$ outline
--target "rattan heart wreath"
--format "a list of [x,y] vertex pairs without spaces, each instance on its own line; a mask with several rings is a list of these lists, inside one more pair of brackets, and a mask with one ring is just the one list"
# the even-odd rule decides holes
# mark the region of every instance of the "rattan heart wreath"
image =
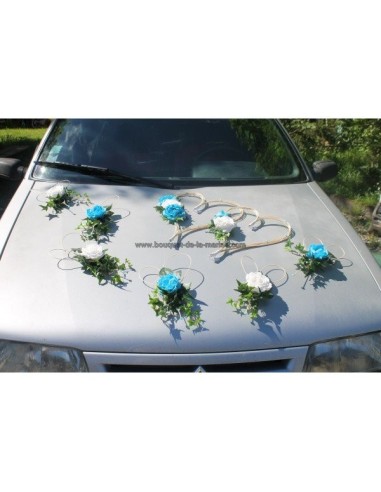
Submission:
[[[231,217],[235,224],[249,216],[254,218],[248,225],[253,229],[257,223],[263,225],[270,221],[275,222],[286,229],[286,233],[273,239],[264,241],[258,241],[244,244],[238,243],[231,244],[226,241],[221,242],[221,247],[210,254],[210,257],[216,261],[226,255],[237,251],[276,244],[286,241],[291,238],[292,232],[291,225],[285,220],[279,217],[271,215],[261,215],[255,208],[242,205],[236,202],[221,199],[208,201],[203,194],[196,192],[187,192],[176,195],[167,195],[160,198],[158,204],[155,208],[161,213],[164,219],[175,226],[175,231],[169,241],[177,239],[177,243],[180,243],[183,236],[195,232],[210,229],[211,225],[210,223],[198,226],[181,227],[180,222],[187,217],[180,199],[186,197],[199,198],[199,203],[192,209],[200,214],[209,208],[220,205],[229,207],[227,213],[223,212],[226,216]],[[173,207],[171,211],[167,208]]]

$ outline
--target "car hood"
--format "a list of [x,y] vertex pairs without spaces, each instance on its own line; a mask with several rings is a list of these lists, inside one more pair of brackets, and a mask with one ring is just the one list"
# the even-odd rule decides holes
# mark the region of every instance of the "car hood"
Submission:
[[[371,256],[319,187],[314,183],[283,185],[202,188],[198,190],[209,200],[231,200],[257,209],[261,215],[279,216],[291,223],[294,233],[293,241],[322,240],[332,252],[346,257],[339,264],[326,272],[323,283],[318,286],[305,279],[295,266],[297,257],[286,251],[283,243],[241,251],[226,256],[217,264],[209,255],[216,250],[205,245],[216,240],[204,230],[183,237],[179,250],[170,249],[169,243],[174,227],[163,221],[154,207],[164,191],[156,188],[110,185],[76,185],[75,190],[89,194],[94,204],[111,204],[120,217],[115,234],[107,245],[110,255],[131,259],[134,269],[128,273],[126,286],[98,285],[96,279],[83,273],[74,261],[61,260],[70,248],[82,245],[76,227],[85,216],[86,206],[80,205],[64,211],[58,217],[50,218],[39,206],[50,183],[34,183],[10,235],[0,263],[0,303],[1,309],[0,336],[5,339],[30,341],[76,347],[86,351],[150,353],[200,353],[242,351],[307,345],[316,341],[381,329],[380,275]],[[195,331],[188,330],[182,320],[175,324],[166,324],[156,317],[147,300],[159,269],[163,266],[181,269],[185,283],[189,282],[202,310],[203,326]],[[254,261],[262,272],[268,273],[274,284],[274,297],[261,305],[264,312],[252,323],[247,315],[239,316],[226,302],[229,297],[236,297],[236,280],[245,281],[245,271],[254,271]],[[237,239],[247,243],[275,238],[285,234],[285,229],[270,220],[257,231],[252,231],[247,218],[238,224]],[[193,225],[207,224],[215,212],[225,207],[211,208],[198,215],[193,209],[199,201],[194,198],[184,198],[185,207],[192,216]],[[287,281],[279,285],[282,271],[271,265],[282,267],[287,273]]]

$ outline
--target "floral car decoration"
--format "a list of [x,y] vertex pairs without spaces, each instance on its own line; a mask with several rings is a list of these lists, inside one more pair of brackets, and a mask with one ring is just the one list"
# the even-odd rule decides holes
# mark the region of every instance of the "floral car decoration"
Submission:
[[[255,336],[245,326],[257,318],[264,328],[268,321],[282,333],[282,348],[309,347],[295,355],[300,359],[289,368],[301,367],[303,356],[309,369],[357,367],[328,360],[339,355],[342,342],[355,346],[357,337],[368,344],[379,343],[380,335],[374,331],[380,316],[375,298],[380,277],[361,248],[361,244],[340,219],[323,194],[294,148],[286,139],[284,149],[274,141],[275,136],[283,137],[281,126],[274,126],[268,134],[261,134],[261,149],[253,155],[251,138],[246,147],[235,129],[227,141],[238,142],[237,151],[216,138],[217,120],[211,122],[211,135],[195,130],[202,138],[193,145],[193,133],[180,140],[172,137],[165,124],[149,137],[143,150],[143,141],[136,142],[135,134],[145,136],[152,123],[134,126],[128,121],[113,128],[112,122],[100,123],[56,122],[45,139],[4,223],[5,251],[1,264],[0,292],[5,315],[2,329],[5,335],[12,333],[8,325],[17,327],[17,342],[53,345],[61,339],[66,347],[106,354],[97,367],[112,363],[113,354],[138,346],[146,366],[156,362],[153,354],[161,354],[162,365],[172,364],[177,354],[199,354],[200,363],[207,363],[209,353],[237,353],[225,359],[232,364],[240,361],[240,352],[279,349],[279,339],[268,330]],[[187,267],[178,261],[183,238],[194,232],[197,240],[214,234],[218,241],[214,251],[200,241],[190,253],[201,266],[189,273],[195,279],[198,275],[208,303],[203,308],[195,293],[195,281],[190,287],[178,270],[161,269],[147,265],[151,272],[141,279],[148,289],[142,307],[140,296],[144,289],[133,288],[128,293],[110,286],[126,284],[132,264],[117,252],[120,259],[111,255],[114,247],[142,262]],[[306,294],[295,292],[295,276],[285,292],[285,301],[278,297],[278,284],[269,270],[251,267],[232,277],[232,253],[242,261],[243,251],[256,248],[257,262],[281,260],[280,243],[287,241],[286,247],[298,257],[288,256],[288,266],[295,272],[297,266],[305,276],[316,276],[316,287],[333,280],[325,292]],[[335,271],[344,256],[331,254],[328,247],[317,240],[294,245],[292,237],[309,230],[321,226],[331,241],[342,242],[357,263],[355,270]],[[19,239],[31,231],[37,213],[44,219],[41,209],[58,212],[63,210],[64,220],[52,222],[50,231],[45,217],[44,229],[36,229],[36,238],[26,250]],[[152,334],[152,322],[176,328],[185,324],[191,330],[204,324],[201,315],[208,321],[195,338],[175,333],[169,344],[162,333]],[[128,230],[115,233],[119,219],[106,197],[121,193],[120,206],[131,206],[133,216]],[[77,218],[63,209],[82,200],[77,190],[87,189],[100,201],[82,208]],[[173,247],[174,262],[162,263],[165,251],[153,250],[166,231],[158,229],[160,225],[174,232],[165,245]],[[308,334],[302,333],[303,317],[320,302],[324,300],[324,316],[313,320]],[[345,310],[356,282],[364,294],[362,299],[372,299],[369,310],[358,302],[352,311]],[[90,311],[75,296],[85,288],[94,301]],[[45,307],[50,315],[58,310],[62,318],[53,326],[43,318]],[[77,272],[52,275],[47,253],[56,260],[58,269]],[[26,302],[18,303],[25,327],[21,329],[14,306],[19,292]],[[130,323],[126,334],[125,309],[116,309],[126,293]],[[46,279],[42,296],[29,296],[40,278]],[[162,150],[159,162],[151,162],[152,153],[157,151],[159,143],[168,146],[168,154]],[[77,348],[77,328],[86,315],[89,319]],[[316,224],[305,211],[306,203],[312,203],[319,218]],[[93,152],[88,166],[82,158],[87,141]],[[277,215],[290,213],[298,228],[293,231],[290,223]],[[12,274],[17,265],[25,266],[22,281]],[[103,337],[104,330],[111,322],[115,328],[112,338]],[[361,329],[354,332],[352,318],[358,312]],[[32,324],[38,328],[31,341],[29,317],[36,314]],[[222,136],[233,126],[227,120],[220,132]],[[369,362],[369,367],[378,369],[381,363],[379,359]],[[208,263],[208,256],[217,262],[226,261],[221,267]],[[329,175],[315,168],[315,174],[322,179]],[[115,169],[98,167],[106,164],[105,155]],[[121,162],[111,162],[117,148]],[[156,182],[156,164],[163,171]],[[161,218],[156,225],[152,218],[158,211]],[[176,122],[174,136],[179,136],[180,125]],[[67,179],[74,175],[76,184],[72,186]],[[62,154],[58,160],[58,146],[63,143]],[[103,244],[109,235],[112,246]],[[79,155],[70,152],[75,144]],[[230,277],[228,293],[224,285]],[[116,134],[119,140],[107,140]],[[45,338],[50,329],[54,336]],[[268,189],[278,191],[269,196]],[[322,170],[334,168],[321,165]],[[315,274],[321,270],[328,275]]]
[[304,245],[299,243],[294,246],[294,243],[289,239],[285,245],[286,250],[300,257],[296,265],[298,269],[302,271],[306,277],[314,276],[314,275],[335,263],[336,257],[328,251],[324,244],[320,243],[316,244],[310,244],[307,250]]
[[149,297],[149,305],[151,305],[156,315],[165,320],[172,318],[178,319],[183,318],[188,329],[195,329],[199,327],[202,321],[199,309],[194,307],[194,299],[190,293],[190,287],[186,287],[175,273],[169,269],[163,268],[160,272],[158,281],[152,293]]
[[230,238],[232,230],[236,227],[235,222],[229,214],[223,210],[214,215],[211,222],[209,226],[209,232],[211,232],[220,243],[226,244]]
[[246,274],[246,282],[241,282],[237,279],[238,288],[236,290],[239,294],[238,299],[233,301],[232,297],[228,299],[227,304],[231,305],[238,313],[244,314],[248,314],[252,320],[259,316],[259,305],[260,301],[269,299],[273,297],[271,290],[272,288],[272,284],[269,278],[260,272],[251,272]]
[[45,194],[47,200],[45,204],[39,206],[45,211],[53,210],[57,214],[61,213],[63,209],[68,208],[76,203],[82,201],[87,204],[91,203],[89,198],[87,194],[81,194],[69,188],[65,184],[58,183],[49,189]]
[[87,209],[86,214],[86,219],[83,220],[77,228],[82,230],[81,236],[82,240],[87,241],[93,240],[97,241],[103,236],[108,238],[110,232],[110,228],[113,222],[113,217],[114,213],[111,206],[94,205],[92,208]]
[[73,258],[80,263],[83,271],[97,278],[99,284],[109,282],[114,285],[120,285],[126,282],[122,276],[127,269],[132,269],[132,263],[127,259],[123,262],[117,258],[109,255],[106,250],[102,246],[95,242],[90,242],[82,248],[73,249]]
[[185,211],[184,207],[180,200],[174,195],[164,195],[159,198],[158,202],[155,208],[161,215],[163,219],[171,224],[176,224],[174,223],[180,222],[186,219],[187,215]]

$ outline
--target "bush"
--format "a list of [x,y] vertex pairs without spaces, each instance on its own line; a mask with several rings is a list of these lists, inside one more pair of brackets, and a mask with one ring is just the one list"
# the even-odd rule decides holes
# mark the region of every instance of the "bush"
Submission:
[[339,170],[338,176],[332,180],[324,183],[324,188],[327,192],[341,195],[348,198],[353,198],[361,196],[377,194],[380,190],[381,178],[381,168],[372,164],[372,157],[370,151],[365,151],[354,149],[332,154],[332,159],[337,162]]
[[372,196],[380,192],[381,184],[381,119],[296,119],[292,120],[282,120],[283,124],[293,140],[294,140],[307,164],[311,166],[315,160],[331,159],[337,162],[339,169],[339,175],[333,180],[323,184],[323,188],[329,193],[339,194],[348,198],[353,198],[361,196]]

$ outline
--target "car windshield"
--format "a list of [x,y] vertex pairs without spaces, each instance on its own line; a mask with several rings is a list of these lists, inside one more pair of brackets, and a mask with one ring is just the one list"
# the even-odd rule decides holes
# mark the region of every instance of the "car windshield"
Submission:
[[[67,179],[76,182],[86,182],[105,179],[95,168],[104,168],[110,178],[113,172],[120,177],[140,178],[128,183],[142,183],[145,179],[180,186],[207,186],[257,183],[299,182],[307,179],[299,161],[279,124],[272,120],[162,119],[135,119],[119,120],[74,119],[70,120],[57,120],[40,154],[33,172],[34,179],[52,180]],[[82,169],[73,166],[87,166],[86,172]],[[94,172],[89,171],[89,165]]]

